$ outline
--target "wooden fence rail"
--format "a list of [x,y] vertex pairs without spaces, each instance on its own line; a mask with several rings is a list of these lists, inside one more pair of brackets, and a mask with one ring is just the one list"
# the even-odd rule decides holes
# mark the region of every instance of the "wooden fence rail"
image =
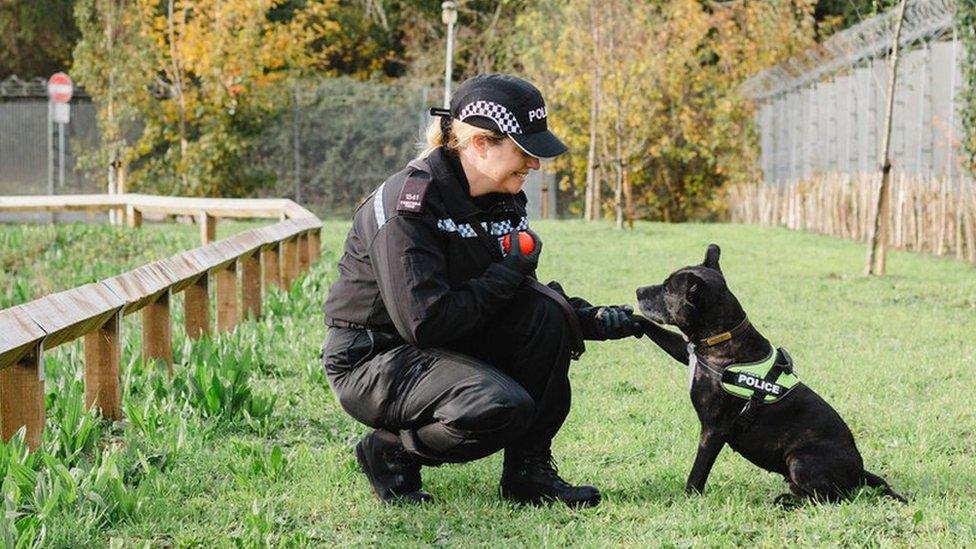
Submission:
[[[184,291],[186,334],[194,340],[211,333],[209,287],[213,276],[216,300],[216,331],[232,330],[243,317],[260,317],[262,294],[273,286],[286,288],[320,256],[320,220],[290,201],[274,201],[279,208],[273,212],[273,217],[294,217],[263,228],[250,230],[91,284],[50,295],[0,311],[0,434],[4,441],[26,425],[26,441],[33,450],[40,444],[45,421],[43,353],[61,344],[82,338],[84,347],[86,407],[97,406],[106,418],[118,419],[122,416],[120,390],[121,317],[142,311],[143,358],[161,360],[172,374],[171,295]],[[203,216],[250,217],[260,209],[238,202],[249,215],[233,215],[225,201],[210,212],[200,200],[165,197],[173,207],[165,208],[160,201],[140,198],[122,204],[138,212],[149,202],[160,211],[193,210]],[[10,204],[7,197],[0,197],[0,211]],[[262,209],[271,201],[259,201]],[[90,205],[96,200],[82,200]]]
[[202,244],[212,242],[215,238],[215,225],[218,218],[262,218],[293,219],[317,219],[314,214],[291,200],[283,199],[240,199],[172,197],[127,193],[128,194],[102,195],[90,194],[82,195],[0,196],[0,212],[38,212],[83,211],[91,212],[118,211],[120,219],[124,217],[131,228],[141,226],[144,213],[194,216],[199,224]]
[[[804,230],[856,240],[866,241],[869,237],[874,217],[880,177],[874,174],[853,175],[837,174],[783,186],[742,185],[731,188],[728,196],[732,221]],[[939,255],[953,255],[957,258],[976,263],[976,190],[973,182],[964,179],[924,178],[900,175],[892,179],[888,242],[891,247]]]

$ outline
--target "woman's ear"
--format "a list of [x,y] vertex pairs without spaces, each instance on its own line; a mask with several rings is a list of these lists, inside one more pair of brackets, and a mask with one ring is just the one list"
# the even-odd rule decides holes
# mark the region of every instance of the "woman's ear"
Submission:
[[475,134],[471,139],[470,143],[478,157],[482,158],[482,159],[486,157],[489,144],[488,140],[485,135],[479,134]]

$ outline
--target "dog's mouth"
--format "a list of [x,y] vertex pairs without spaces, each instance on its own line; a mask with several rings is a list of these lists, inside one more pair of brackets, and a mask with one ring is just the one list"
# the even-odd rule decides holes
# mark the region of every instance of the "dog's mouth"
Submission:
[[671,324],[670,315],[666,314],[661,293],[661,288],[658,286],[648,286],[637,289],[638,307],[642,315],[654,322],[660,324]]
[[654,322],[660,324],[671,324],[670,319],[661,314],[657,311],[653,309],[647,308],[642,304],[640,304],[640,311],[645,317]]

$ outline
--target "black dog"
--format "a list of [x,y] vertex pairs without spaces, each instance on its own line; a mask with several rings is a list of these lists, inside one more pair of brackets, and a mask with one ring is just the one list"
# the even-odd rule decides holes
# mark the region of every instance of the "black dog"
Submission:
[[[789,355],[782,349],[777,350],[751,325],[738,301],[728,288],[719,265],[720,248],[712,243],[708,248],[703,264],[683,268],[671,274],[662,284],[637,289],[640,311],[652,321],[635,316],[651,339],[675,359],[689,365],[690,395],[701,424],[700,440],[696,458],[686,485],[686,493],[702,493],[711,469],[722,447],[726,444],[757,466],[784,476],[794,496],[818,500],[835,501],[849,496],[860,486],[879,487],[888,496],[904,502],[881,478],[865,470],[851,431],[836,411],[814,391],[796,380]],[[655,322],[677,326],[687,338],[658,326]],[[776,501],[791,497],[786,493]]]

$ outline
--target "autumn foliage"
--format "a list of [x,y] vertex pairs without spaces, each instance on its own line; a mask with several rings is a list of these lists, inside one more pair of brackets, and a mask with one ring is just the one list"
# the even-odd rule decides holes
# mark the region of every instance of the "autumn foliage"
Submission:
[[[721,188],[733,182],[758,180],[757,146],[751,123],[752,108],[738,90],[745,78],[811,45],[815,34],[814,0],[733,1],[729,2],[622,0],[509,0],[461,3],[457,79],[487,71],[515,72],[538,84],[546,94],[555,131],[569,144],[572,153],[555,164],[564,188],[575,193],[575,211],[590,219],[615,215],[619,224],[637,218],[677,221],[722,216]],[[89,164],[100,169],[111,165],[109,179],[127,180],[130,188],[177,194],[237,196],[271,185],[271,172],[247,160],[258,136],[293,103],[295,82],[302,78],[351,74],[361,79],[436,83],[443,63],[443,38],[437,6],[417,0],[343,2],[339,0],[77,0],[75,17],[83,37],[76,48],[73,74],[99,101],[103,143]]]
[[702,2],[694,0],[659,2],[628,0],[607,3],[585,0],[542,0],[518,18],[519,44],[525,74],[545,88],[555,130],[565,137],[573,153],[556,165],[564,175],[563,185],[589,198],[580,204],[589,219],[617,211],[618,221],[635,217],[675,221],[713,218],[723,213],[718,191],[726,184],[757,179],[757,145],[751,129],[752,108],[737,90],[746,77],[783,59],[811,44],[814,27],[811,0],[772,0],[761,2]]
[[205,3],[186,0],[80,0],[75,11],[84,37],[76,50],[75,76],[93,93],[100,103],[100,122],[105,143],[95,164],[120,163],[131,167],[129,175],[137,188],[168,194],[215,196],[239,196],[266,182],[262,172],[251,170],[241,162],[265,122],[289,98],[288,82],[306,71],[321,70],[339,28],[329,13],[335,1],[306,2],[299,10],[282,0],[209,0]]

